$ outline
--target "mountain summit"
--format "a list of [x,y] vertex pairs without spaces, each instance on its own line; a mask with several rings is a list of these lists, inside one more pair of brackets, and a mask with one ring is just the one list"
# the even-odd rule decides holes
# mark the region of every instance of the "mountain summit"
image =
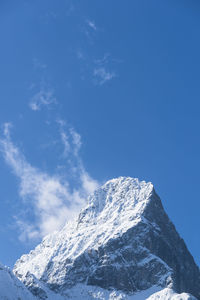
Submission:
[[195,299],[187,294],[179,295],[174,293],[190,293],[200,300],[200,272],[184,242],[180,237],[164,210],[160,199],[156,193],[152,184],[132,178],[121,177],[109,181],[97,190],[89,197],[87,207],[81,211],[77,220],[66,225],[60,232],[56,232],[44,238],[41,244],[28,254],[21,257],[16,263],[14,270],[15,274],[38,299],[147,299],[147,292],[154,294],[149,299]]

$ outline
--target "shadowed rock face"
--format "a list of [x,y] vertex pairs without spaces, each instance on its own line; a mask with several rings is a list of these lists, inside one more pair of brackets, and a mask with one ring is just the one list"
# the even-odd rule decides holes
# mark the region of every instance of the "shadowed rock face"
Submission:
[[[140,182],[136,179],[128,178],[118,178],[108,182],[91,196],[87,207],[80,214],[79,218],[70,228],[66,227],[61,232],[46,238],[37,248],[28,255],[23,256],[16,264],[14,271],[27,286],[35,292],[42,295],[38,281],[44,284],[54,291],[64,295],[72,287],[79,283],[96,286],[106,289],[112,289],[121,290],[127,293],[132,293],[140,290],[144,290],[156,285],[163,287],[171,287],[179,293],[186,292],[191,294],[200,300],[200,272],[187,248],[163,209],[161,202],[151,183]],[[37,286],[27,281],[27,273],[32,274],[37,280]]]
[[195,263],[193,258],[186,246],[183,240],[176,231],[175,227],[169,219],[162,206],[160,199],[154,191],[153,191],[150,202],[145,210],[144,215],[146,219],[150,222],[155,222],[159,226],[160,230],[159,235],[155,234],[155,231],[151,231],[148,238],[145,241],[144,245],[153,253],[157,256],[161,258],[173,271],[172,275],[173,281],[173,288],[178,292],[182,292],[182,291],[190,293],[200,299],[200,271]]

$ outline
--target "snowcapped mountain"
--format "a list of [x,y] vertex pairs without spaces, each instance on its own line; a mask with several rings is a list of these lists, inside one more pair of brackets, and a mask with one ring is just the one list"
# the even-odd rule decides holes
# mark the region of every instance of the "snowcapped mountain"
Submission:
[[4,266],[1,263],[0,265],[0,299],[3,300],[34,300],[34,298],[33,296],[24,285],[22,282],[20,282],[9,268]]
[[21,257],[15,264],[14,273],[37,299],[58,299],[62,300],[71,299],[99,299],[155,300],[159,299],[178,300],[195,299],[200,299],[200,272],[185,244],[178,234],[174,226],[169,219],[164,210],[160,199],[157,195],[152,184],[132,178],[121,177],[109,181],[97,190],[89,197],[87,207],[81,211],[77,220],[67,224],[60,232],[56,232],[44,238],[41,244],[28,254]]

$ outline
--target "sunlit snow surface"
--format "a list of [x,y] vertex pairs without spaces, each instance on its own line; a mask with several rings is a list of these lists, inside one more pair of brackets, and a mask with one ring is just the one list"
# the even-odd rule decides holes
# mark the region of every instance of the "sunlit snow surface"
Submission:
[[134,294],[129,296],[121,292],[115,291],[110,291],[104,290],[100,288],[95,287],[91,287],[83,285],[78,285],[70,290],[68,295],[68,299],[81,300],[81,299],[88,300],[94,300],[92,299],[101,300],[196,300],[196,298],[185,293],[179,294],[176,293],[172,290],[167,288],[165,289],[160,290],[160,287],[156,287],[156,286],[144,291],[140,292]]
[[4,267],[1,263],[0,265],[0,299],[3,300],[32,300],[34,299],[32,295],[26,288],[14,275],[11,270],[7,267]]

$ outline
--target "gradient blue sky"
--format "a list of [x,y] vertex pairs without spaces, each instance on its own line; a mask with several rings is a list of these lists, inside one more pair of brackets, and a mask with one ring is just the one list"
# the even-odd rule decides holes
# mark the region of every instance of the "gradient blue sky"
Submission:
[[129,176],[153,182],[167,212],[195,258],[196,262],[200,265],[200,237],[199,233],[200,189],[200,74],[200,2],[196,0],[129,0],[125,1],[111,0],[58,1],[52,0],[17,1],[3,0],[0,3],[0,34],[1,38],[0,57],[0,150],[0,176],[1,180],[0,199],[0,262],[11,266],[21,254],[30,250],[39,242],[43,235],[58,227],[83,205],[83,199],[97,185],[117,176]]

